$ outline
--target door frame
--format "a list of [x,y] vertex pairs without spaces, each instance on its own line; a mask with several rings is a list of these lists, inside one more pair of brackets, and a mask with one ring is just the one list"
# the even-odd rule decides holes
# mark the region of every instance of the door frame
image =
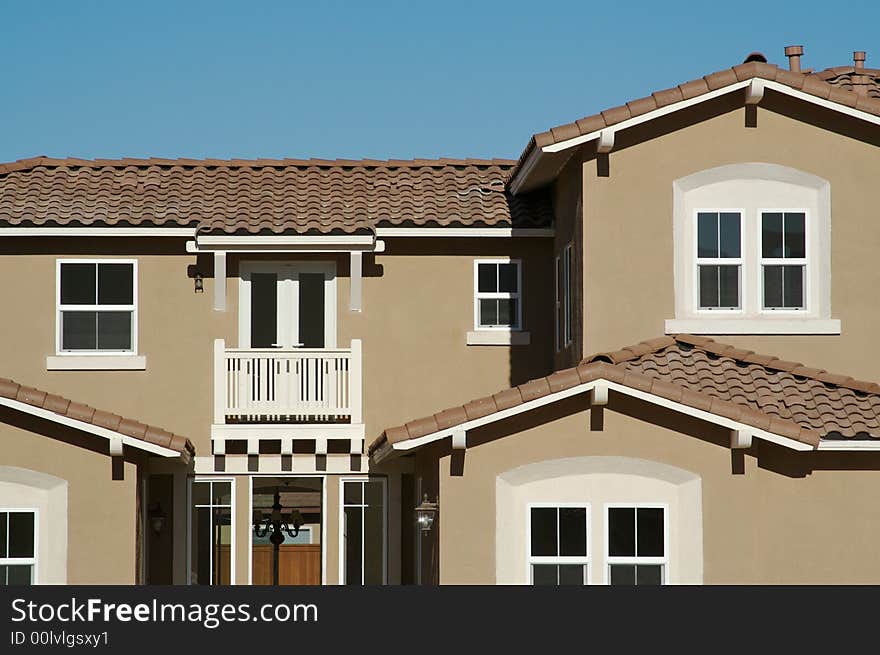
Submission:
[[[263,272],[286,273],[295,281],[299,273],[325,273],[324,291],[325,295],[324,312],[325,349],[335,349],[337,345],[337,307],[336,262],[331,260],[311,261],[296,261],[284,260],[262,261],[241,261],[239,268],[238,339],[238,349],[250,349],[251,287],[250,274]],[[296,306],[298,300],[298,287],[295,283],[292,301]],[[279,303],[278,309],[280,317],[283,306]],[[298,311],[298,307],[292,307],[293,311]]]

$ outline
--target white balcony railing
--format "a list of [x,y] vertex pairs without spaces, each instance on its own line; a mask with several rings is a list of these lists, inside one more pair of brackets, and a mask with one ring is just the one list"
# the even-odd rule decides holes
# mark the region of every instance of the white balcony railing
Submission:
[[215,388],[214,423],[267,423],[271,422],[306,423],[362,423],[362,365],[360,340],[352,340],[350,349],[227,349],[222,338],[214,343],[214,380]]

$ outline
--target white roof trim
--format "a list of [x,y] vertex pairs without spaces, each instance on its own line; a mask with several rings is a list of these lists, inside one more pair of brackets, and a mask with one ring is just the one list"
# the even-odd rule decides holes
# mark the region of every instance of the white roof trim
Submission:
[[873,439],[869,440],[859,439],[854,439],[828,440],[822,439],[817,450],[824,451],[850,452],[861,451],[880,451],[880,439]]
[[161,446],[92,424],[69,417],[13,399],[0,397],[0,405],[85,432],[105,438],[112,443],[121,439],[123,444],[161,456],[172,458],[178,458],[183,454],[178,451]]
[[353,250],[379,252],[384,252],[384,242],[370,235],[196,235],[196,241],[187,241],[186,250],[191,253],[220,251],[239,252],[349,252]]
[[556,153],[598,139],[602,132],[610,130],[614,132],[632,127],[741,89],[749,88],[745,101],[755,101],[759,94],[763,98],[763,91],[769,89],[867,122],[876,125],[880,125],[880,116],[875,115],[806,93],[779,82],[756,77],[734,83],[695,97],[665,106],[589,133],[532,150],[510,184],[511,191],[515,194],[521,190],[522,181],[545,153]]
[[554,237],[554,228],[409,228],[381,227],[376,229],[377,236],[382,237]]
[[702,410],[669,400],[665,398],[603,379],[599,379],[558,392],[476,419],[421,437],[398,442],[391,445],[394,451],[407,451],[452,436],[453,432],[469,430],[544,406],[572,396],[588,392],[599,386],[605,385],[613,391],[636,398],[733,430],[739,430],[750,433],[756,438],[775,443],[797,451],[811,451],[815,449],[807,444]]
[[196,228],[178,227],[0,227],[0,236],[4,237],[13,236],[38,236],[45,237],[49,236],[82,237],[141,237],[145,236],[156,237],[193,237],[196,233]]

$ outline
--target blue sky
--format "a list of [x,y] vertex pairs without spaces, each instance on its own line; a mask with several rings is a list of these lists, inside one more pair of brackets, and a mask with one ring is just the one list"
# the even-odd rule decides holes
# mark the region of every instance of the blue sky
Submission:
[[509,1],[377,2],[160,2],[19,2],[0,0],[0,162],[36,155],[98,157],[118,156],[396,158],[447,156],[517,157],[531,134],[740,62],[750,50],[762,51],[773,62],[782,63],[785,44],[804,44],[806,67],[822,68],[850,63],[853,49],[868,50],[868,66],[880,67],[880,2],[678,2],[529,2]]

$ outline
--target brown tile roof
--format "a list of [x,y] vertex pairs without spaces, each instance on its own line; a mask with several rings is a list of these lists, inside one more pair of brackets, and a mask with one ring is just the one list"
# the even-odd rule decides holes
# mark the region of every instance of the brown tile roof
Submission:
[[202,231],[228,233],[348,233],[368,231],[379,226],[546,227],[552,221],[552,206],[547,192],[514,197],[506,192],[503,183],[514,161],[501,159],[373,160],[239,160],[147,159],[91,160],[38,157],[0,165],[0,225],[112,226],[116,225],[199,226]]
[[811,95],[880,116],[880,93],[878,89],[878,71],[871,69],[860,69],[861,77],[855,76],[855,81],[866,86],[866,94],[854,91],[854,67],[833,68],[817,73],[806,71],[795,72],[769,63],[758,61],[749,61],[652,94],[580,119],[574,122],[557,126],[533,136],[510,173],[509,179],[513,178],[532,151],[602,129],[659,108],[706,94],[716,89],[753,78],[775,81]]
[[417,438],[600,378],[634,388],[814,446],[822,439],[880,438],[880,385],[851,378],[726,345],[704,337],[679,335],[649,340],[617,351],[597,354],[582,361],[579,365],[437,414],[386,430],[369,446],[371,454],[384,445]]
[[154,426],[144,424],[136,420],[123,417],[88,406],[35,388],[23,386],[10,379],[0,378],[0,396],[11,399],[67,417],[104,428],[179,452],[187,459],[195,454],[194,446],[188,439]]

